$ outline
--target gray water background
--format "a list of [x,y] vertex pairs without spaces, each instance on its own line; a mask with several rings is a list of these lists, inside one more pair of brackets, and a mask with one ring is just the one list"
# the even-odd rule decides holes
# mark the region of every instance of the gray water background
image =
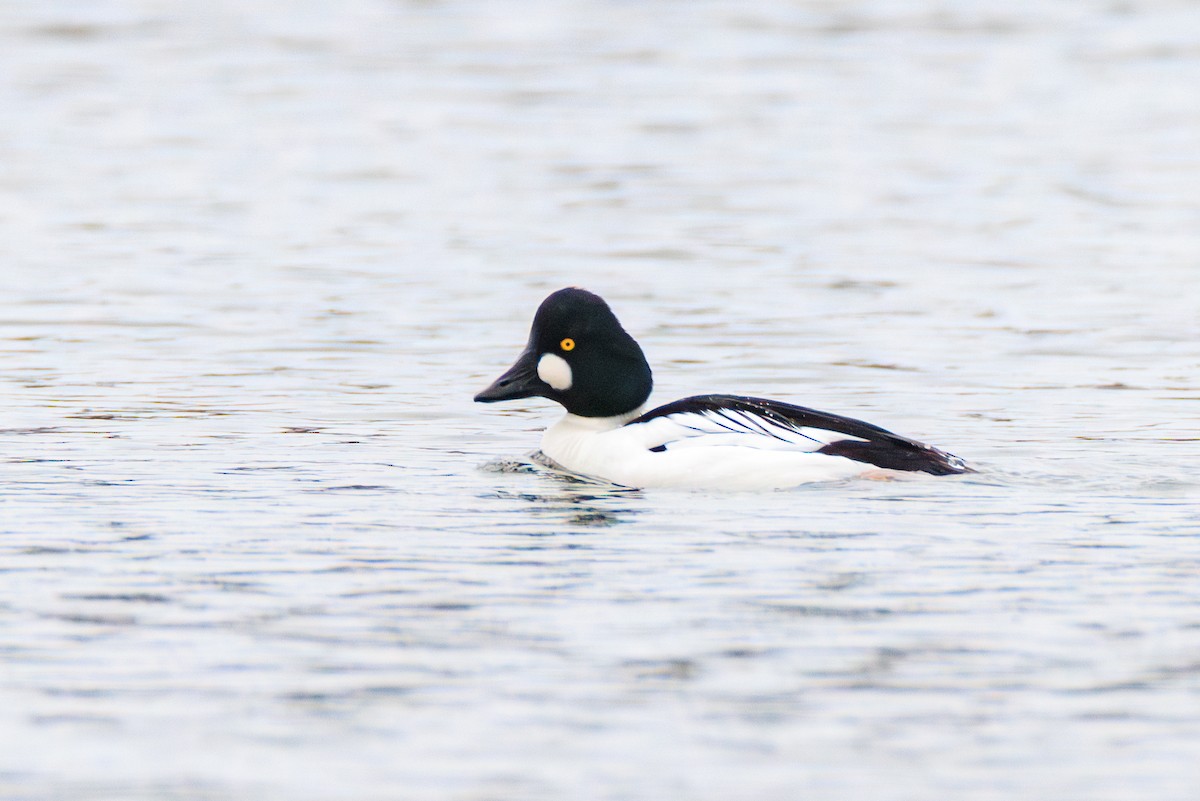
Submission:
[[[9,0],[0,17],[0,798],[31,799],[1196,799],[1200,794],[1200,5],[1194,2],[515,2]],[[985,469],[976,478],[821,484],[781,493],[614,492],[502,467],[530,452],[558,409],[543,401],[474,407],[470,397],[513,360],[541,297],[571,283],[606,295],[655,365],[659,401],[710,390],[766,395],[867,419],[958,453]]]

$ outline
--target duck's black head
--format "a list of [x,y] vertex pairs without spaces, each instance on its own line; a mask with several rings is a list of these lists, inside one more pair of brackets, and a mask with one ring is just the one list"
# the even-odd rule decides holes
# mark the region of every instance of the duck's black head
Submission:
[[633,412],[645,402],[652,388],[651,371],[639,345],[624,329],[603,299],[582,289],[568,288],[553,293],[543,301],[534,318],[527,346],[514,365],[489,387],[474,397],[477,402],[490,402],[539,396],[558,402],[571,414],[587,417],[609,417]]

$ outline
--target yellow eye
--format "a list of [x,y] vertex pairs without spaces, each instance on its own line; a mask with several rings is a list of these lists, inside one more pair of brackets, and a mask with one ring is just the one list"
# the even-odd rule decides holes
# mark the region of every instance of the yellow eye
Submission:
[[560,348],[564,351],[572,351],[575,347],[575,341],[570,338],[564,338],[560,343]]

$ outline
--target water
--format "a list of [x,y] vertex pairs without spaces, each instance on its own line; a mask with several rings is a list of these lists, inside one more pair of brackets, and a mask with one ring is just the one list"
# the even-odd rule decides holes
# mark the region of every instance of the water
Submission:
[[[0,797],[15,799],[1065,799],[1192,799],[1200,782],[1200,483],[1196,478],[1200,375],[1199,6],[1190,2],[926,3],[322,2],[14,2],[0,7],[0,483]],[[648,352],[663,400],[708,390],[760,394],[861,417],[966,456],[985,471],[963,479],[855,482],[752,495],[611,491],[502,467],[530,452],[555,412],[543,401],[476,407],[469,399],[513,360],[541,297],[571,283],[603,293]]]

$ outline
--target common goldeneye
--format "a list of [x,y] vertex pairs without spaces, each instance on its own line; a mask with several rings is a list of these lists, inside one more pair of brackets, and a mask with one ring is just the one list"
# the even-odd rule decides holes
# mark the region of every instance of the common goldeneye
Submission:
[[481,403],[541,396],[564,406],[567,416],[544,432],[541,452],[567,471],[629,487],[678,487],[744,489],[775,489],[890,470],[946,475],[973,472],[960,458],[862,421],[776,401],[731,395],[704,395],[685,398],[646,412],[641,411],[652,389],[651,370],[638,343],[625,331],[603,298],[578,287],[556,291],[544,300],[534,318],[527,345],[514,365],[474,399]]

